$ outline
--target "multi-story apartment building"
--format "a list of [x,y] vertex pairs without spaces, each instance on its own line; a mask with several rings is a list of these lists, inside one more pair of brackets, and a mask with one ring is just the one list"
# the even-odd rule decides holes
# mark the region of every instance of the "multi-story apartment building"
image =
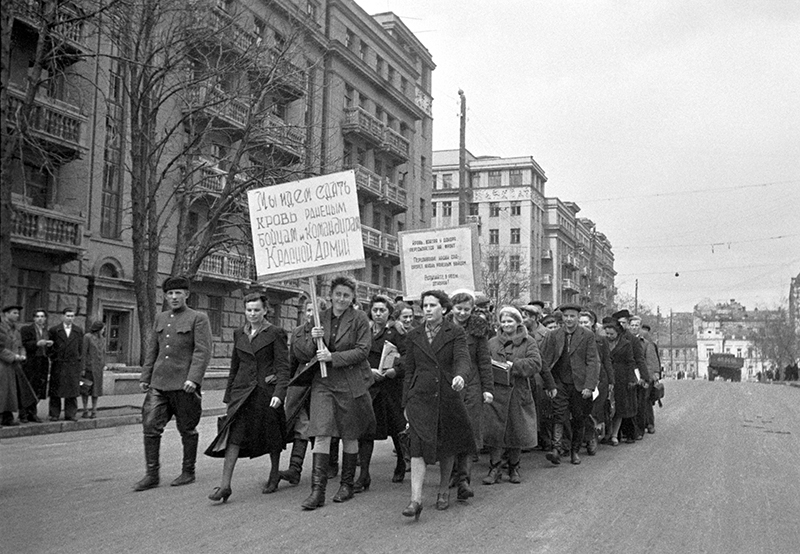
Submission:
[[[478,224],[482,259],[484,292],[497,303],[526,303],[532,299],[543,299],[551,309],[564,301],[575,301],[599,310],[610,304],[614,294],[614,260],[610,242],[596,228],[592,220],[576,218],[579,208],[576,204],[545,196],[546,177],[543,170],[532,157],[478,157],[466,152],[468,201],[466,221]],[[434,151],[434,184],[431,222],[433,227],[457,225],[459,221],[459,150]]]
[[[396,232],[428,226],[431,143],[431,79],[434,66],[429,52],[392,12],[370,16],[352,0],[198,0],[174,5],[173,19],[163,19],[162,28],[173,32],[174,50],[182,56],[158,116],[159,128],[172,128],[156,171],[166,176],[161,189],[152,195],[165,215],[158,262],[160,279],[171,273],[176,250],[189,268],[198,253],[185,238],[203,231],[234,182],[257,187],[355,167],[367,267],[357,273],[360,301],[377,291],[396,293],[401,289]],[[131,201],[133,155],[128,73],[119,65],[131,44],[110,25],[112,16],[90,17],[97,3],[76,1],[70,4],[58,3],[68,23],[54,26],[47,46],[52,50],[36,93],[25,147],[14,162],[11,289],[28,319],[39,306],[55,312],[72,305],[87,319],[102,319],[107,325],[107,351],[109,362],[134,366],[140,358],[139,315],[133,285],[144,271],[133,263]],[[235,248],[222,244],[201,257],[190,302],[209,314],[215,339],[214,363],[225,365],[234,328],[242,323],[240,300],[243,290],[265,287],[272,304],[273,320],[289,329],[299,321],[307,293],[296,281],[257,285],[247,236],[241,235]],[[42,27],[40,6],[52,0],[15,0],[9,80],[10,114],[24,101]],[[222,214],[246,220],[239,201]],[[234,237],[240,230],[217,231]]]

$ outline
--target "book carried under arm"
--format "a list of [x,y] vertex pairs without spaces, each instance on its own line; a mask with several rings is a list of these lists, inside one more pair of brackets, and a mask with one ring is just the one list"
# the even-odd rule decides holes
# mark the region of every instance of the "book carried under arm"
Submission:
[[495,384],[502,384],[507,386],[511,386],[511,366],[506,362],[500,361],[492,359],[493,380]]
[[401,356],[396,346],[389,341],[385,341],[383,347],[380,361],[378,369],[384,375],[388,370],[393,369],[396,361]]

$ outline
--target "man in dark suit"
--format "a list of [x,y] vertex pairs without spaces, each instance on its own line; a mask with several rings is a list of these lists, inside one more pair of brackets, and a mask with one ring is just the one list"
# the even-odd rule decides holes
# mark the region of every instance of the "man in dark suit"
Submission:
[[48,337],[52,344],[49,350],[49,354],[51,361],[51,374],[49,390],[49,421],[58,421],[61,411],[61,399],[64,399],[64,415],[66,421],[77,421],[77,398],[80,393],[80,376],[82,369],[82,348],[84,331],[73,323],[77,312],[72,308],[65,308],[62,313],[62,323],[49,329]]
[[[23,346],[26,351],[27,358],[23,368],[38,400],[47,398],[47,385],[50,363],[46,350],[54,343],[48,337],[48,331],[46,327],[47,319],[47,312],[42,309],[36,310],[33,323],[21,328],[20,333]],[[31,422],[41,422],[37,415],[36,404],[27,409],[25,414],[21,414],[21,419],[25,418]]]
[[571,419],[572,436],[571,445],[571,464],[580,464],[578,452],[583,442],[585,419],[592,411],[592,393],[598,384],[599,372],[599,358],[594,333],[578,325],[581,306],[573,304],[566,304],[558,307],[563,315],[563,326],[549,333],[545,338],[542,351],[544,383],[548,383],[549,377],[544,372],[550,373],[555,381],[555,389],[548,388],[548,393],[552,400],[554,424],[552,449],[546,458],[554,464],[560,464],[559,446],[563,435],[564,424]]

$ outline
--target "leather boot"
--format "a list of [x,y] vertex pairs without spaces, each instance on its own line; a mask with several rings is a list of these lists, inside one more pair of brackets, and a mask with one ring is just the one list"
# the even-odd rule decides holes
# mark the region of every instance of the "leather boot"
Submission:
[[[360,474],[358,480],[353,484],[353,493],[360,493],[369,489],[371,483],[370,470],[371,460],[374,448],[374,441],[370,440],[360,440],[358,456],[360,463]],[[343,459],[342,476],[344,480],[344,461]],[[403,468],[403,477],[405,472]]]
[[312,458],[312,483],[311,494],[302,502],[301,507],[306,510],[312,510],[324,506],[326,489],[328,479],[327,472],[330,456],[329,454],[313,453]]
[[308,440],[302,439],[294,439],[288,470],[279,472],[279,478],[287,481],[292,485],[297,485],[300,480],[302,469],[302,467],[308,444]]
[[563,425],[560,423],[555,423],[553,426],[552,451],[546,454],[546,459],[556,465],[561,463],[560,449],[563,432]]
[[474,492],[471,487],[472,454],[460,454],[456,456],[456,463],[458,467],[457,498],[458,501],[466,501],[470,498],[474,497]]
[[157,487],[159,484],[159,473],[160,465],[159,461],[160,449],[160,437],[156,437],[144,436],[144,450],[146,466],[146,473],[144,477],[134,485],[134,491],[142,491]]
[[338,503],[347,501],[353,498],[354,494],[353,490],[356,468],[358,461],[358,453],[352,454],[345,452],[342,455],[342,465],[341,472],[340,487],[332,500]]
[[339,469],[339,448],[340,438],[332,437],[330,443],[329,464],[327,470],[327,475],[328,479],[334,479],[338,475]]
[[182,437],[183,449],[183,454],[182,473],[176,479],[171,482],[171,486],[181,486],[195,482],[195,465],[199,440],[199,433],[194,434],[188,435]]

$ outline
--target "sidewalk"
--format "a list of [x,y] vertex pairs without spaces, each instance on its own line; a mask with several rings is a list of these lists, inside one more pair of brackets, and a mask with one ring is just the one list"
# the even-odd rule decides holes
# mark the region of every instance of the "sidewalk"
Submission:
[[[136,394],[103,396],[99,398],[97,414],[97,419],[82,419],[81,401],[79,397],[78,421],[74,422],[61,420],[53,422],[48,421],[48,404],[46,400],[40,401],[38,405],[38,415],[43,423],[26,423],[10,427],[4,426],[0,428],[0,439],[54,433],[85,430],[135,424],[141,423],[141,409],[144,393]],[[226,408],[222,401],[225,390],[219,390],[203,391],[203,417],[221,415],[225,413]]]

